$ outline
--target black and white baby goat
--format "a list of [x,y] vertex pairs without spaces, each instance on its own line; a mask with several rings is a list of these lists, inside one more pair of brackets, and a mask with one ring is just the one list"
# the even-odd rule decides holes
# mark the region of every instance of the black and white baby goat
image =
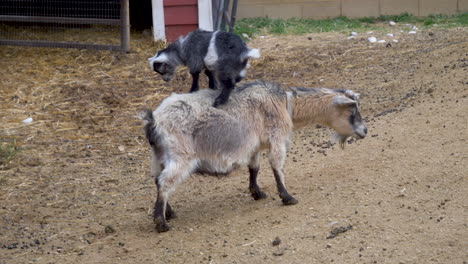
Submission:
[[259,58],[261,53],[256,49],[250,49],[240,37],[232,33],[216,31],[214,32],[199,30],[195,30],[185,37],[181,37],[166,48],[157,52],[155,56],[149,59],[152,69],[162,75],[165,82],[169,81],[173,79],[176,67],[183,65],[188,66],[191,75],[193,80],[190,92],[197,91],[199,88],[198,83],[200,74],[204,68],[205,72],[209,79],[209,88],[214,89],[219,87],[223,90],[212,105],[216,107],[227,102],[230,94],[234,88],[236,83],[241,81],[246,75],[249,65],[248,58]]

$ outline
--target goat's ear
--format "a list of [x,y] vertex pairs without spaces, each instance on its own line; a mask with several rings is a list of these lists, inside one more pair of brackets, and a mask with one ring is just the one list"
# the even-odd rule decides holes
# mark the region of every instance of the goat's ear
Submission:
[[158,52],[155,56],[148,59],[150,62],[150,64],[153,64],[154,62],[165,63],[169,61],[169,58],[166,53],[162,53]]
[[164,53],[160,54],[156,57],[155,62],[158,62],[165,63],[169,61],[169,57],[165,54],[167,53]]
[[356,93],[350,90],[346,90],[346,92],[345,92],[348,96],[356,101],[359,101],[360,97],[360,94],[358,93]]
[[333,102],[335,105],[342,106],[353,106],[357,104],[357,102],[356,101],[349,98],[345,96],[341,95],[336,95],[333,100]]

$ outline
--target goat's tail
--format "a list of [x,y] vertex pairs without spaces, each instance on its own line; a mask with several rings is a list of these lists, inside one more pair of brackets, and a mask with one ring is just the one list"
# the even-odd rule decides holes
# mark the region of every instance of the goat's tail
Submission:
[[145,125],[149,123],[153,123],[154,125],[154,118],[152,110],[148,109],[143,109],[142,112],[139,113],[138,116],[141,120],[145,121]]
[[149,143],[155,150],[159,150],[159,136],[156,130],[155,121],[153,114],[153,112],[149,109],[145,109],[139,114],[139,118],[143,120],[144,122],[144,128],[147,139]]
[[250,48],[241,54],[241,61],[245,60],[246,59],[252,59],[250,58],[256,59],[260,58],[260,51],[257,49],[250,49]]

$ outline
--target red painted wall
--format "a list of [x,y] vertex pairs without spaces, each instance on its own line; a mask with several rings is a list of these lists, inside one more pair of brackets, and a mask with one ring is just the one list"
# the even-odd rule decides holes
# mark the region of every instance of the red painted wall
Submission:
[[166,38],[168,42],[172,42],[178,39],[180,35],[185,35],[190,32],[198,28],[198,0],[164,0],[163,2],[164,10]]

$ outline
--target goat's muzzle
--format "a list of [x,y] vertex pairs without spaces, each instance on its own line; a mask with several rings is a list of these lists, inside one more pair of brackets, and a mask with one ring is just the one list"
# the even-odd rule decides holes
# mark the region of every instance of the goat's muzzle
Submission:
[[366,126],[364,125],[359,126],[356,130],[355,128],[355,134],[358,139],[362,139],[366,137],[368,131]]
[[168,82],[172,80],[173,79],[173,75],[167,74],[163,74],[162,77],[165,82]]

